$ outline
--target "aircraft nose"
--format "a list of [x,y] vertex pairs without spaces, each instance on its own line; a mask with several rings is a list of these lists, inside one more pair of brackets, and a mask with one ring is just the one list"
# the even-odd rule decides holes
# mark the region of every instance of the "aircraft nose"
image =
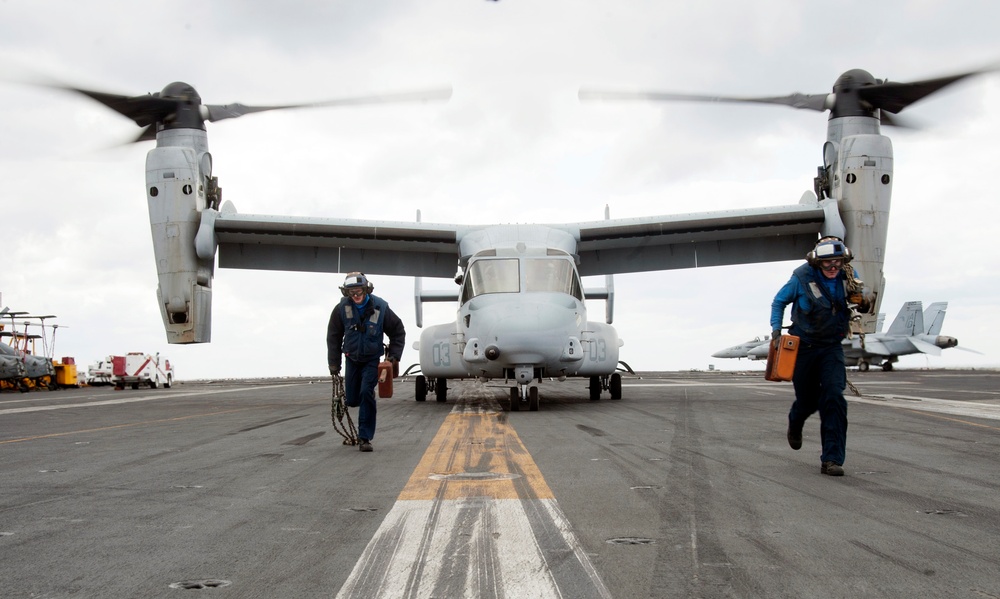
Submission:
[[487,334],[481,337],[489,340],[487,351],[495,357],[489,359],[511,364],[536,364],[558,358],[570,337],[580,335],[576,311],[563,304],[543,301],[528,302],[521,300],[493,306],[489,313],[485,311],[473,316],[473,324],[477,321],[487,326]]

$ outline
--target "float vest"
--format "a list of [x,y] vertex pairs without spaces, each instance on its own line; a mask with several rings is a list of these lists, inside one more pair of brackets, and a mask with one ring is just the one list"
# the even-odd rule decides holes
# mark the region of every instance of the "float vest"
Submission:
[[808,308],[804,307],[800,301],[794,301],[791,316],[793,324],[789,332],[815,342],[840,342],[845,336],[849,327],[849,314],[846,302],[846,280],[838,273],[835,297],[830,297],[828,287],[816,279],[816,269],[807,263],[795,269],[792,274],[798,279],[801,292],[806,296]]
[[343,354],[354,361],[361,362],[379,358],[384,353],[383,338],[383,327],[385,315],[388,309],[388,305],[384,300],[373,295],[369,294],[369,300],[373,309],[370,317],[362,321],[363,316],[350,299],[346,298],[342,305],[342,312],[344,327]]

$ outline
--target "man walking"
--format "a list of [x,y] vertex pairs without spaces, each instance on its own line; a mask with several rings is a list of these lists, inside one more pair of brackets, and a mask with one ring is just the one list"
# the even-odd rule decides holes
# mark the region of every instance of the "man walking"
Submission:
[[400,361],[405,342],[404,324],[383,299],[372,294],[373,286],[362,272],[353,272],[348,274],[341,289],[344,296],[331,313],[327,332],[328,362],[331,375],[340,375],[342,356],[346,358],[344,381],[345,400],[348,407],[359,407],[358,420],[359,449],[363,452],[373,452],[371,441],[375,435],[377,407],[375,395],[378,373],[378,364],[383,353],[383,337],[388,335],[389,343],[386,353],[389,361]]

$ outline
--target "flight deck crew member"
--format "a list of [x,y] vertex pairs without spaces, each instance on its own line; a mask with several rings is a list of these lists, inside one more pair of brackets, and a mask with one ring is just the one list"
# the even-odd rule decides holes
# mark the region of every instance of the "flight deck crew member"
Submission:
[[843,394],[846,384],[846,369],[842,342],[848,332],[850,323],[850,302],[864,312],[868,311],[870,302],[858,290],[849,295],[847,271],[852,255],[841,239],[834,237],[823,237],[807,256],[807,262],[794,270],[790,279],[778,292],[772,301],[770,321],[773,340],[780,337],[785,307],[792,303],[790,334],[801,337],[792,381],[796,396],[788,416],[787,440],[793,450],[801,449],[803,425],[809,416],[819,410],[821,423],[821,473],[832,476],[842,476],[846,450],[847,404]]
[[405,332],[403,322],[389,307],[386,301],[372,294],[373,286],[364,274],[357,272],[348,273],[341,290],[344,296],[331,313],[327,331],[328,361],[331,376],[340,374],[342,354],[346,359],[344,379],[345,401],[347,406],[359,407],[358,420],[359,449],[363,452],[373,452],[371,442],[375,434],[377,409],[375,391],[378,381],[378,364],[383,353],[383,336],[389,336],[389,345],[387,351],[389,361],[400,361],[405,342]]

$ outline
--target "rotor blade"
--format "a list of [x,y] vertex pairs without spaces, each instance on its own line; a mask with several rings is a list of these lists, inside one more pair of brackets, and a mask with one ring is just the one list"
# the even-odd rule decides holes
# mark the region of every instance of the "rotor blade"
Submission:
[[879,115],[879,119],[882,126],[890,126],[902,129],[916,130],[924,128],[914,120],[894,115],[881,109]]
[[206,105],[208,116],[206,120],[213,122],[229,118],[234,118],[253,113],[285,109],[361,105],[412,102],[422,102],[438,100],[447,100],[452,96],[452,91],[450,87],[419,91],[365,96],[339,99],[321,102],[297,104],[265,106],[250,106],[238,103],[223,105]]
[[146,141],[151,141],[156,139],[156,127],[153,123],[143,128],[142,132],[131,142],[136,143]]
[[715,96],[647,91],[634,92],[620,91],[610,91],[595,89],[581,88],[578,94],[579,100],[637,100],[660,101],[681,101],[727,103],[757,103],[786,105],[794,108],[821,111],[827,110],[832,106],[833,94],[814,94],[810,95],[798,93],[779,97],[745,97]]
[[176,101],[156,97],[151,94],[133,97],[102,92],[58,84],[51,84],[50,87],[82,94],[129,118],[142,127],[146,127],[164,119],[176,110]]
[[876,108],[893,113],[897,113],[914,103],[952,84],[972,76],[982,74],[996,70],[1000,67],[993,67],[949,76],[907,83],[887,82],[876,85],[858,88],[857,92],[859,96]]

